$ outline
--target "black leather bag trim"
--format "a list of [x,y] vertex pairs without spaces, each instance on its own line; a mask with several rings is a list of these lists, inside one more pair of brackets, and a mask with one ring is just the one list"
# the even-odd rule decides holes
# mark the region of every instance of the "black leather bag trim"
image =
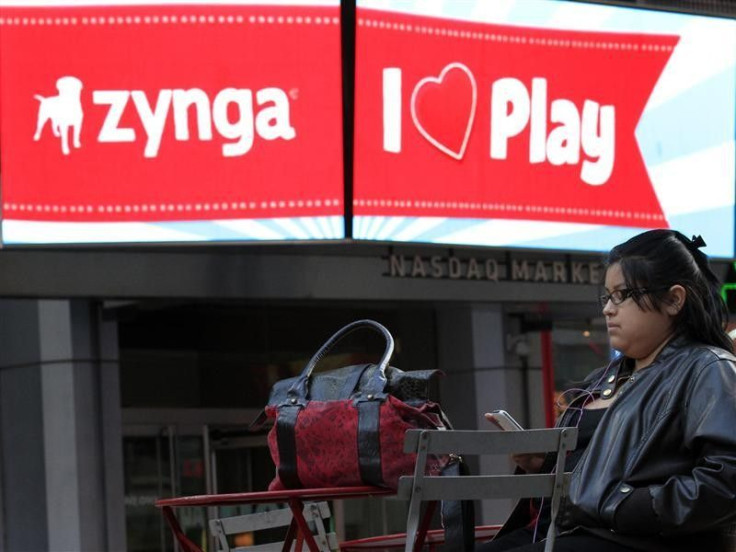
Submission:
[[358,410],[358,450],[360,475],[364,483],[371,485],[380,486],[384,485],[381,466],[380,441],[379,426],[381,401],[375,400],[356,403]]
[[278,476],[286,488],[300,488],[303,486],[298,477],[297,466],[296,439],[295,430],[297,417],[301,411],[301,406],[284,406],[279,409],[279,414],[276,424],[277,440],[279,455]]

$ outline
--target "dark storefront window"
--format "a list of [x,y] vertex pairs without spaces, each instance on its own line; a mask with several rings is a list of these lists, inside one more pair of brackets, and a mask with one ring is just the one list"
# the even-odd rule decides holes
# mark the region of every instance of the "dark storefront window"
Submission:
[[[120,346],[122,402],[124,408],[262,408],[266,403],[271,386],[278,380],[298,374],[324,341],[344,325],[358,319],[371,318],[385,325],[393,335],[397,345],[391,364],[406,370],[436,368],[435,350],[425,344],[434,342],[434,317],[430,310],[417,309],[410,313],[376,309],[293,307],[221,306],[201,305],[132,307],[120,315]],[[373,331],[354,333],[321,365],[323,369],[376,360],[384,349],[382,338]]]

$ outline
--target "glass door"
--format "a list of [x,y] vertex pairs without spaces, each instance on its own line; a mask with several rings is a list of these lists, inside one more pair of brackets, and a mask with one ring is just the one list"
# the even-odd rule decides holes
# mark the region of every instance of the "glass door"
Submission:
[[[243,435],[242,426],[223,426],[213,429],[206,424],[125,424],[124,429],[124,479],[127,543],[129,552],[166,552],[176,550],[176,546],[160,512],[154,505],[157,499],[177,496],[266,490],[273,475],[273,465],[267,447],[265,435]],[[184,534],[205,551],[216,550],[208,526],[208,520],[217,517],[227,517],[276,507],[272,505],[262,505],[255,511],[253,506],[238,506],[219,508],[177,508],[176,513]],[[246,535],[238,545],[248,545]]]
[[[160,512],[154,505],[156,499],[174,496],[201,494],[208,492],[204,450],[206,442],[202,426],[198,428],[172,425],[126,427],[123,440],[125,502],[127,543],[129,552],[161,552],[175,550],[171,535]],[[207,551],[206,516],[201,508],[186,508],[176,512],[182,528],[190,539]]]

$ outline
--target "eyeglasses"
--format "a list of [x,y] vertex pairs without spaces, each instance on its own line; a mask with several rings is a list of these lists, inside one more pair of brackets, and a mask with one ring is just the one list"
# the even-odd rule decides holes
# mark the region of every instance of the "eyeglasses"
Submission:
[[662,287],[660,288],[624,288],[615,290],[609,294],[604,294],[599,297],[599,301],[602,308],[605,308],[610,300],[615,305],[619,305],[630,297],[640,297],[647,294],[668,289],[668,287]]

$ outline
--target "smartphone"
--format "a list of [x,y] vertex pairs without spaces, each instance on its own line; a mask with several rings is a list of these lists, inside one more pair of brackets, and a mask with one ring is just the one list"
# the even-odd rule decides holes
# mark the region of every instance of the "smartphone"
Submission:
[[524,429],[509,413],[504,410],[496,410],[485,414],[485,418],[502,430],[513,431],[520,431]]

